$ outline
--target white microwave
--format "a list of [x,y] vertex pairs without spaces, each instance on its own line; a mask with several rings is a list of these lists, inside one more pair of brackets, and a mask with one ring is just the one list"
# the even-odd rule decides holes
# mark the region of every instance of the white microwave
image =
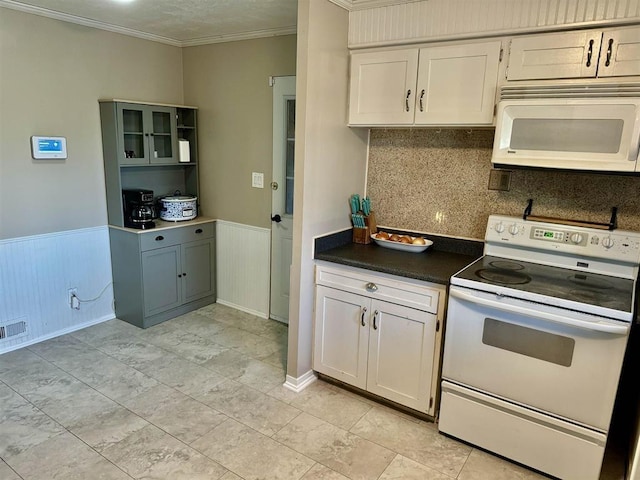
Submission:
[[492,162],[495,166],[514,166],[591,171],[640,172],[640,84],[614,85],[599,84],[587,86],[535,86],[503,87],[498,108]]

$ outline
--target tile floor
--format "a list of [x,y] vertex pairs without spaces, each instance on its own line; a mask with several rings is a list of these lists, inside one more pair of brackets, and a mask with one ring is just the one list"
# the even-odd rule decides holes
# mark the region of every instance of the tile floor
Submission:
[[114,320],[0,356],[0,480],[30,479],[99,480],[131,479],[212,480],[296,479],[313,480],[365,479],[448,480],[525,480],[546,478],[528,470],[441,435],[433,425],[318,380],[298,395],[282,387],[285,373],[287,326],[215,304],[145,330]]

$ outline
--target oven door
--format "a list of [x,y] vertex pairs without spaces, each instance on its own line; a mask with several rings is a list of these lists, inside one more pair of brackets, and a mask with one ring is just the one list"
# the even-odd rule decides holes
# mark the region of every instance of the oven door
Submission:
[[443,365],[443,379],[589,426],[604,432],[608,430],[630,326],[625,322],[618,321],[456,286],[452,286],[449,299]]

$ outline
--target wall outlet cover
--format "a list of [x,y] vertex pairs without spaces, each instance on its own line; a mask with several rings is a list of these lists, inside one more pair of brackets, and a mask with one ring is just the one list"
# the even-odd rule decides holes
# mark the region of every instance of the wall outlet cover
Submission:
[[509,191],[510,187],[511,177],[512,172],[509,170],[491,169],[490,174],[488,188],[490,190]]

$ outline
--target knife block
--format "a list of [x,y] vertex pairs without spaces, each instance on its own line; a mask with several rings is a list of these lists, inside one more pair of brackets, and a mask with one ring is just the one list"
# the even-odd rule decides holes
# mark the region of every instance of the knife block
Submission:
[[352,239],[353,243],[364,244],[368,244],[372,242],[371,235],[372,234],[377,232],[377,227],[374,213],[370,211],[370,214],[365,217],[366,228],[358,227],[354,227]]

